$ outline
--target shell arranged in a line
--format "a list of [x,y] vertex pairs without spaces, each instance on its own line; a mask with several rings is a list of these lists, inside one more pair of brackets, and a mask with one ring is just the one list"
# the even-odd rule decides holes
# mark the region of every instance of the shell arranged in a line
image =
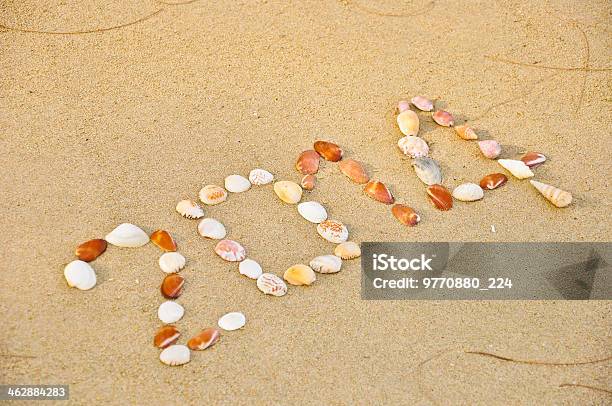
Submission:
[[312,150],[306,150],[299,155],[295,165],[297,170],[301,173],[305,175],[310,174],[315,174],[318,172],[320,161],[320,155],[316,151]]
[[320,203],[313,201],[303,202],[297,205],[297,209],[299,214],[305,219],[310,222],[317,224],[327,219],[327,214],[326,210]]
[[174,273],[178,272],[183,269],[186,263],[185,257],[181,254],[177,252],[168,252],[161,255],[158,262],[160,267],[163,272],[168,273]]
[[434,106],[434,105],[433,101],[423,96],[416,96],[411,99],[412,104],[419,110],[428,112],[433,110]]
[[482,188],[478,185],[474,183],[465,183],[458,186],[453,190],[452,195],[455,199],[466,202],[470,202],[479,200],[484,197],[484,193]]
[[251,279],[257,279],[263,274],[262,267],[256,261],[247,258],[239,263],[239,273]]
[[173,344],[177,341],[180,336],[180,332],[175,326],[171,325],[163,326],[159,329],[154,337],[154,346],[162,349],[167,347]]
[[163,296],[168,299],[175,299],[181,296],[185,280],[183,277],[175,273],[173,273],[166,276],[163,280],[161,285],[160,290]]
[[342,173],[354,182],[358,184],[363,184],[368,182],[370,178],[362,164],[362,163],[353,159],[343,159],[339,164],[339,168]]
[[313,270],[309,267],[303,264],[298,264],[293,266],[292,266],[285,271],[283,277],[289,284],[297,286],[306,285],[311,285],[316,280],[316,276]]
[[149,236],[141,229],[135,225],[128,223],[123,223],[118,226],[105,237],[106,242],[119,247],[139,247],[149,243]]
[[321,255],[323,256],[318,256],[311,260],[309,264],[311,269],[319,273],[326,273],[324,274],[333,273],[338,273],[341,269],[342,263],[342,259],[335,255]]
[[338,221],[329,219],[322,222],[317,225],[317,231],[321,237],[330,242],[338,244],[343,242],[348,239],[348,231],[345,225]]
[[177,203],[176,210],[180,215],[186,218],[191,219],[196,219],[200,218],[204,216],[204,212],[202,208],[196,203],[190,200],[182,200]]
[[[348,241],[340,244],[335,247],[334,251],[334,255],[344,260],[348,260],[357,258],[361,256],[360,246],[356,243],[352,241]],[[311,266],[312,268],[312,263]]]
[[534,174],[528,166],[523,162],[519,160],[503,159],[499,159],[497,162],[514,176],[519,179],[523,179],[535,176]]
[[441,184],[442,180],[442,174],[439,166],[436,161],[428,157],[422,157],[416,159],[412,161],[412,165],[418,178],[427,185]]
[[530,180],[530,183],[548,200],[554,205],[559,208],[563,208],[568,206],[572,203],[573,198],[572,194],[556,187],[533,180]]
[[478,142],[479,149],[486,158],[492,159],[496,159],[501,153],[502,149],[500,144],[495,140],[483,140]]
[[200,190],[199,194],[199,198],[202,203],[209,205],[214,205],[219,204],[223,202],[227,199],[227,191],[223,188],[219,186],[215,185],[206,185]]
[[397,220],[401,223],[408,226],[413,226],[417,225],[420,221],[420,217],[411,207],[400,204],[395,204],[392,208],[392,213]]
[[277,276],[273,274],[269,273],[264,273],[259,276],[256,284],[259,290],[265,294],[279,297],[284,296],[287,292],[287,286],[283,280]]
[[76,288],[80,290],[88,290],[92,288],[96,285],[97,280],[95,272],[91,266],[86,262],[79,260],[75,260],[67,264],[64,270],[64,276],[67,282],[68,286]]
[[268,184],[272,182],[274,178],[271,173],[263,169],[258,168],[250,171],[249,176],[249,180],[251,184],[260,186]]
[[274,190],[276,194],[283,202],[291,204],[296,204],[301,200],[302,194],[302,188],[297,183],[290,181],[279,181],[274,184]]
[[181,305],[174,301],[165,301],[159,306],[158,311],[158,317],[164,324],[168,324],[175,323],[183,317],[184,313],[184,309]]
[[474,140],[478,139],[478,135],[476,133],[470,126],[466,125],[459,125],[454,127],[454,128],[456,132],[459,137],[465,140]]
[[230,262],[238,262],[244,260],[246,256],[246,252],[243,246],[237,242],[229,239],[222,240],[215,246],[214,251],[223,259]]
[[244,177],[240,175],[230,175],[225,178],[224,183],[225,189],[230,192],[235,193],[239,193],[244,192],[250,189],[251,185],[250,181]]
[[546,156],[540,153],[531,151],[533,152],[527,152],[521,159],[527,166],[531,168],[535,168],[540,165],[546,161]]
[[86,262],[90,262],[94,260],[103,253],[104,253],[107,247],[107,242],[103,239],[93,239],[80,244],[75,250],[75,254],[78,259]]
[[198,233],[203,237],[213,239],[221,239],[225,238],[226,234],[226,230],[224,225],[216,219],[210,218],[203,218],[198,225]]
[[448,112],[443,110],[438,110],[431,115],[433,119],[438,125],[448,127],[452,127],[454,124],[454,118],[451,113]]
[[453,199],[451,194],[443,185],[435,184],[431,185],[427,188],[427,194],[434,206],[440,210],[445,211],[450,210],[453,205]]
[[413,111],[408,109],[399,113],[396,120],[399,128],[402,133],[406,136],[416,136],[419,131],[420,124],[418,115]]
[[157,246],[164,251],[168,252],[172,252],[176,251],[177,247],[176,243],[168,232],[164,230],[155,230],[151,235],[150,239],[153,244]]
[[312,191],[315,187],[316,179],[314,175],[310,174],[307,174],[301,179],[300,184],[303,190]]
[[421,138],[417,136],[406,136],[401,138],[398,142],[398,146],[403,153],[411,158],[426,157],[429,152],[429,148],[427,143]]
[[228,331],[232,331],[237,330],[243,327],[246,323],[246,318],[244,314],[240,312],[231,312],[222,316],[218,321],[218,326],[222,329]]
[[160,358],[161,362],[167,365],[172,366],[179,366],[188,363],[190,360],[190,352],[189,348],[183,345],[176,345],[176,344],[168,347],[163,350],[160,354]]
[[332,162],[336,162],[342,159],[343,154],[343,150],[336,144],[331,142],[325,141],[316,141],[314,144],[314,150],[325,159]]
[[386,186],[382,182],[371,180],[365,185],[364,189],[364,193],[371,198],[382,203],[387,204],[392,204],[395,200],[393,196]]
[[214,328],[208,328],[203,330],[195,336],[188,341],[187,346],[192,350],[205,350],[213,345],[219,340],[220,334],[219,330]]
[[484,189],[491,190],[495,189],[505,184],[508,179],[506,175],[499,173],[494,173],[485,176],[481,179],[479,183],[480,187]]

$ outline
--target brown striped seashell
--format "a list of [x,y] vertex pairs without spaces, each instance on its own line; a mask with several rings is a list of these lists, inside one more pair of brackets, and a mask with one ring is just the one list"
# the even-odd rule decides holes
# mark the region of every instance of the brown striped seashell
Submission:
[[476,133],[472,128],[467,125],[458,125],[460,126],[455,126],[454,128],[456,132],[459,137],[465,140],[474,140],[478,139],[478,137]]
[[166,276],[163,281],[161,285],[160,290],[163,296],[168,299],[175,299],[181,296],[183,288],[185,281],[183,277],[178,274],[174,273]]
[[428,112],[433,110],[434,106],[434,105],[433,101],[423,96],[416,96],[411,99],[411,103],[419,110]]
[[523,179],[533,177],[534,173],[530,169],[525,163],[519,160],[503,159],[499,159],[497,162],[514,176],[519,179]]
[[299,155],[295,166],[298,171],[303,174],[315,174],[318,172],[320,160],[320,155],[316,151],[312,150],[306,150]]
[[449,210],[453,207],[453,202],[451,193],[443,186],[438,184],[434,184],[427,188],[427,193],[434,206],[440,210],[445,211]]
[[438,110],[431,115],[433,119],[438,125],[448,127],[452,127],[454,124],[454,119],[451,113],[448,112],[443,110]]
[[305,176],[301,179],[300,184],[303,190],[312,191],[315,187],[316,179],[314,175],[310,174],[306,175],[303,175]]
[[353,159],[344,159],[339,164],[339,168],[342,173],[354,182],[358,184],[363,184],[369,182],[369,176],[363,166],[360,162]]
[[243,246],[237,242],[229,239],[222,240],[215,246],[214,251],[223,259],[230,262],[238,262],[244,260],[246,257],[246,252]]
[[182,216],[189,219],[196,219],[200,218],[204,216],[204,212],[200,206],[196,203],[190,200],[183,200],[179,201],[176,207],[176,211]]
[[341,160],[343,155],[343,150],[336,144],[326,141],[316,141],[314,144],[315,151],[319,154],[325,159],[332,162],[336,162]]
[[399,112],[396,120],[400,130],[405,136],[415,136],[418,134],[420,126],[419,116],[413,111],[409,109]]
[[427,143],[421,138],[417,136],[406,136],[401,138],[398,142],[398,146],[403,153],[411,158],[416,158],[423,157],[427,156],[429,152],[429,148]]
[[283,280],[277,276],[273,274],[269,273],[264,273],[258,277],[256,284],[259,290],[265,294],[279,297],[285,295],[287,292],[287,286]]
[[397,220],[401,223],[408,226],[413,226],[417,225],[420,221],[420,216],[410,207],[400,204],[395,204],[392,208],[392,213]]
[[103,253],[104,253],[107,247],[107,242],[103,239],[93,239],[80,244],[75,250],[75,254],[78,259],[86,262],[90,262],[94,260]]
[[390,204],[394,203],[394,197],[385,185],[381,182],[372,180],[367,183],[364,189],[364,193],[368,196],[377,201],[381,202],[385,204]]
[[505,184],[508,179],[506,175],[499,173],[494,173],[485,176],[481,179],[479,183],[480,187],[484,189],[491,190],[495,189]]
[[572,203],[573,198],[572,194],[566,191],[560,189],[556,187],[533,180],[530,180],[530,183],[548,200],[554,205],[559,208],[563,208],[568,206]]
[[203,330],[195,336],[188,341],[187,346],[192,350],[204,350],[212,346],[218,341],[220,337],[220,333],[218,329],[212,328],[208,328]]
[[277,181],[273,187],[274,191],[279,198],[284,202],[290,204],[294,204],[298,203],[301,199],[302,195],[302,190],[301,186],[294,182],[288,181]]
[[174,344],[164,349],[160,354],[160,358],[161,362],[167,365],[172,366],[177,366],[185,364],[190,361],[190,352],[189,348],[183,345],[178,345]]
[[535,168],[537,167],[546,161],[546,156],[540,153],[536,152],[527,152],[520,160],[524,162],[527,166],[531,168]]
[[500,144],[495,140],[483,140],[478,142],[479,149],[486,158],[492,159],[496,159],[501,153],[502,148]]
[[155,335],[154,340],[154,346],[163,349],[173,344],[177,341],[180,336],[180,332],[175,326],[171,325],[167,325],[160,328]]
[[316,276],[314,272],[311,268],[306,265],[300,264],[292,266],[285,271],[283,277],[289,284],[297,286],[306,285],[311,285],[316,280]]
[[334,251],[334,255],[344,260],[348,260],[357,258],[361,256],[361,251],[359,246],[356,242],[348,241],[337,245]]
[[163,230],[156,230],[151,234],[150,238],[151,242],[157,246],[161,249],[166,252],[173,252],[177,250],[177,247],[175,242],[171,236],[167,231]]
[[208,205],[214,205],[219,204],[223,202],[227,199],[227,191],[223,188],[219,186],[215,185],[207,185],[202,188],[199,193],[199,200]]
[[421,181],[427,185],[439,184],[442,180],[442,176],[440,168],[436,161],[428,157],[421,157],[413,160],[411,164],[413,167],[417,176]]

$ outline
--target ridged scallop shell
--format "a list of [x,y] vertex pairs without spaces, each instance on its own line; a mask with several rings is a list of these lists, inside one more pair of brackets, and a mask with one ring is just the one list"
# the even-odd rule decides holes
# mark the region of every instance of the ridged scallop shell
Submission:
[[219,330],[212,328],[208,328],[203,330],[195,336],[188,341],[187,346],[192,350],[205,350],[213,345],[219,340],[220,334]]
[[344,242],[348,239],[348,231],[346,227],[341,222],[334,220],[325,220],[317,225],[317,231],[319,235],[328,241],[336,244]]
[[438,110],[431,115],[433,119],[438,125],[448,127],[452,127],[454,124],[454,118],[451,113],[448,112],[443,110]]
[[198,225],[198,233],[203,237],[213,239],[221,239],[225,238],[226,234],[226,229],[222,223],[215,219],[211,218],[202,219]]
[[496,159],[501,153],[502,149],[500,144],[495,140],[483,140],[478,142],[479,149],[486,158],[492,159]]
[[408,156],[412,158],[416,158],[423,157],[427,156],[429,152],[429,148],[426,142],[422,138],[415,136],[406,136],[401,138],[398,142],[398,146],[403,153]]
[[204,216],[204,212],[200,206],[196,203],[190,200],[182,200],[177,203],[176,210],[180,215],[186,218],[191,219],[196,219],[200,218]]
[[158,318],[165,324],[169,324],[174,323],[182,318],[184,314],[184,309],[181,305],[174,301],[166,301],[159,305],[158,312]]
[[91,266],[86,262],[79,260],[75,260],[67,264],[64,270],[64,276],[67,282],[68,286],[76,288],[80,290],[88,290],[92,288],[96,285],[97,280],[95,272]]
[[360,162],[353,159],[344,159],[338,165],[341,172],[350,179],[354,182],[358,184],[363,184],[368,182],[370,178],[362,164]]
[[401,204],[397,204],[392,207],[392,213],[397,220],[401,223],[408,226],[413,226],[417,225],[420,221],[420,216],[410,207]]
[[422,111],[424,111],[428,112],[433,110],[434,106],[433,101],[423,96],[416,96],[411,99],[412,104],[417,108]]
[[342,263],[342,259],[335,255],[321,255],[323,256],[318,256],[311,260],[309,264],[311,269],[319,273],[338,273],[341,269]]
[[453,190],[452,195],[456,199],[461,201],[470,202],[479,200],[484,197],[484,193],[482,188],[478,185],[474,183],[465,183],[458,186]]
[[231,312],[222,316],[218,321],[218,326],[222,329],[228,331],[232,331],[237,330],[243,327],[246,323],[246,318],[244,314],[240,312]]
[[246,252],[243,246],[237,242],[229,239],[222,240],[215,246],[214,251],[224,260],[232,262],[236,262],[244,260],[246,256]]
[[523,179],[535,176],[534,174],[528,166],[523,162],[519,160],[503,159],[499,159],[497,162],[514,176],[519,179]]
[[239,263],[239,273],[246,276],[251,279],[258,279],[262,274],[262,267],[255,261],[251,259],[245,259]]
[[307,174],[301,179],[300,184],[300,185],[304,191],[305,190],[309,191],[313,190],[315,186],[316,180],[315,176],[311,174]]
[[292,266],[285,271],[283,277],[286,281],[292,285],[296,286],[307,285],[311,285],[316,280],[316,276],[313,270],[309,267],[303,264],[299,264]]
[[165,364],[171,366],[178,366],[186,364],[190,361],[190,352],[189,348],[184,345],[171,345],[163,350],[160,354],[160,361]]
[[123,223],[118,226],[105,237],[106,242],[119,247],[139,247],[149,243],[149,237],[141,228],[129,223]]
[[430,158],[426,157],[422,157],[416,159],[412,161],[412,165],[418,178],[424,183],[428,185],[438,184],[442,182],[442,176],[440,168],[437,163],[437,162]]
[[[334,251],[334,255],[344,260],[348,260],[357,258],[361,256],[361,252],[360,247],[357,243],[351,241],[347,241],[337,245]],[[312,263],[311,266],[312,268]]]
[[530,180],[530,183],[548,200],[554,205],[559,208],[564,208],[571,204],[573,198],[572,194],[556,187],[533,180]]
[[216,185],[206,185],[201,189],[199,193],[199,197],[200,201],[208,205],[214,205],[219,204],[223,202],[227,199],[227,191],[221,187]]
[[277,276],[273,274],[269,273],[262,273],[257,280],[257,286],[260,291],[267,295],[278,296],[276,297],[284,296],[287,292],[287,286],[283,280]]
[[168,273],[174,273],[178,272],[183,269],[186,263],[186,260],[184,256],[177,252],[168,252],[161,255],[158,262],[160,267],[163,272]]
[[282,201],[290,204],[294,204],[298,203],[301,199],[302,195],[302,188],[297,183],[289,181],[279,181],[274,184],[274,190],[276,194]]
[[456,132],[459,137],[465,140],[474,140],[478,139],[478,135],[476,133],[472,128],[467,125],[458,125],[460,126],[455,126],[454,128]]
[[298,204],[297,209],[299,214],[305,219],[310,222],[317,224],[327,219],[327,214],[326,210],[320,203],[313,201],[309,201]]
[[274,179],[273,175],[269,172],[263,169],[258,168],[250,171],[249,176],[249,180],[251,184],[256,185],[265,185],[271,183]]
[[250,189],[251,185],[250,181],[244,177],[240,175],[230,175],[225,178],[224,183],[225,189],[230,192],[235,193],[241,193],[246,191]]
[[107,247],[107,242],[103,239],[93,239],[80,244],[75,250],[75,254],[78,259],[86,262],[90,262],[94,260],[103,253],[104,253]]
[[176,327],[171,325],[162,326],[157,332],[154,338],[154,346],[162,349],[167,347],[173,344],[177,341],[180,336],[180,332]]
[[419,130],[419,117],[414,111],[410,110],[405,110],[398,114],[397,119],[397,123],[401,132],[407,136],[414,136],[418,134]]

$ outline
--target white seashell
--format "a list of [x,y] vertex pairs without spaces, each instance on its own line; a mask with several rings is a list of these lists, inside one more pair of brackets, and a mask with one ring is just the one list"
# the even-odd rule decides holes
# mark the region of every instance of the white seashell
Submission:
[[406,136],[401,138],[398,142],[398,146],[403,153],[408,156],[413,158],[427,157],[429,150],[428,144],[421,138],[417,136]]
[[159,306],[158,311],[158,318],[165,324],[170,324],[176,322],[182,318],[184,314],[185,310],[181,305],[174,301],[165,301]]
[[120,247],[139,247],[149,243],[149,237],[141,228],[129,223],[123,223],[118,226],[112,231],[106,235],[105,240],[113,245]]
[[519,160],[504,159],[500,159],[496,161],[514,176],[519,179],[523,179],[535,176],[534,174],[528,166],[523,162]]
[[344,242],[348,239],[348,231],[346,227],[341,222],[334,220],[326,220],[317,225],[317,231],[319,235],[328,241],[336,244]]
[[345,242],[337,245],[334,251],[335,256],[339,257],[344,260],[348,260],[360,257],[361,253],[360,247],[357,243],[350,241]]
[[310,222],[317,224],[327,219],[327,214],[326,210],[320,203],[313,201],[309,201],[298,204],[297,209],[300,215],[304,218]]
[[88,290],[92,288],[96,285],[97,280],[95,272],[91,266],[86,262],[79,260],[75,260],[67,264],[64,270],[64,275],[67,282],[68,286],[77,288],[81,290]]
[[548,200],[557,207],[561,208],[566,207],[571,204],[573,198],[572,194],[556,187],[533,180],[530,180],[530,183]]
[[321,273],[338,273],[341,269],[342,263],[342,259],[334,255],[323,255],[317,257],[310,261],[310,267],[315,271]]
[[272,174],[266,170],[257,168],[250,171],[249,176],[249,181],[254,185],[264,185],[268,184],[272,182],[274,178]]
[[188,347],[184,345],[170,345],[161,352],[159,357],[161,362],[167,365],[172,366],[177,366],[185,364],[190,361],[190,351]]
[[186,263],[184,256],[177,252],[167,252],[162,255],[159,259],[159,265],[162,271],[166,273],[176,273],[182,269],[183,269]]
[[198,225],[198,231],[201,236],[206,238],[215,239],[223,239],[226,235],[226,229],[222,223],[212,218],[204,218]]
[[243,313],[237,312],[230,312],[221,317],[218,321],[218,326],[224,330],[231,331],[239,329],[243,327],[246,323],[246,319]]
[[227,198],[227,191],[224,189],[216,185],[207,185],[202,188],[199,193],[199,197],[200,201],[208,205],[215,205],[224,202]]
[[183,200],[178,203],[176,207],[176,211],[184,217],[190,219],[196,219],[200,218],[204,216],[204,212],[202,208],[196,203],[190,200]]
[[287,286],[283,280],[277,276],[273,274],[269,273],[264,273],[258,277],[257,282],[257,286],[260,291],[267,295],[280,296],[278,297],[285,295],[287,292]]
[[231,175],[225,178],[225,189],[230,192],[235,193],[239,193],[244,192],[250,189],[251,185],[248,179],[240,175]]
[[244,275],[252,279],[258,279],[262,274],[262,269],[260,265],[255,261],[251,259],[246,259],[241,261],[239,265],[239,270],[240,274]]
[[484,197],[484,193],[482,188],[478,185],[473,183],[465,183],[456,187],[453,191],[452,196],[456,199],[462,201],[468,202],[480,200]]

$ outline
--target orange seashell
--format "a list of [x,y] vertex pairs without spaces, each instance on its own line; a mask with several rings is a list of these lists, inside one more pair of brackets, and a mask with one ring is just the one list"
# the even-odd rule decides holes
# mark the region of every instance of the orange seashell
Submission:
[[536,152],[527,152],[521,159],[527,166],[531,168],[535,168],[540,165],[546,161],[546,156],[540,153]]
[[411,208],[407,206],[400,204],[395,204],[392,208],[392,214],[403,224],[409,226],[413,226],[417,225],[420,221],[420,216]]
[[163,296],[169,299],[174,299],[179,297],[182,293],[182,291],[185,281],[183,277],[177,274],[170,274],[165,277],[163,281],[160,289]]
[[175,252],[177,249],[176,243],[168,232],[164,230],[156,230],[151,234],[150,239],[154,244],[164,251],[169,252]]
[[460,126],[455,126],[454,128],[456,132],[459,137],[465,140],[475,140],[479,138],[473,129],[467,125],[458,125]]
[[316,141],[314,144],[315,151],[319,154],[325,159],[329,161],[336,162],[341,160],[343,155],[343,150],[336,144],[330,142],[324,141]]
[[507,176],[501,173],[495,173],[484,176],[481,180],[479,184],[482,189],[492,190],[497,188],[505,184],[508,180]]
[[308,174],[303,177],[300,183],[301,187],[305,190],[309,191],[313,190],[315,186],[316,180],[315,176],[311,174]]
[[167,347],[174,343],[179,339],[180,333],[176,327],[171,325],[167,325],[160,328],[157,332],[154,338],[154,346],[162,349]]
[[453,205],[453,201],[451,193],[443,186],[438,184],[434,184],[427,188],[427,193],[430,199],[436,208],[443,211],[450,210]]
[[218,329],[212,328],[208,328],[203,330],[195,336],[188,341],[187,346],[192,350],[204,350],[212,346],[218,341],[220,337],[220,333]]
[[105,251],[107,247],[107,242],[103,239],[93,239],[80,244],[75,250],[75,254],[78,259],[87,262],[93,261]]
[[306,150],[299,155],[295,166],[298,171],[303,174],[314,174],[318,172],[320,160],[320,155],[316,151],[312,150]]
[[348,177],[354,182],[358,184],[363,184],[369,182],[369,176],[361,163],[355,160],[351,159],[345,159],[339,163],[339,167],[341,172]]
[[450,127],[454,125],[454,118],[451,113],[448,112],[443,110],[439,110],[435,112],[432,115],[433,120],[439,125],[447,127]]
[[391,204],[394,203],[394,198],[391,193],[388,189],[382,182],[376,181],[369,181],[366,185],[364,189],[365,194],[377,201],[387,204]]

